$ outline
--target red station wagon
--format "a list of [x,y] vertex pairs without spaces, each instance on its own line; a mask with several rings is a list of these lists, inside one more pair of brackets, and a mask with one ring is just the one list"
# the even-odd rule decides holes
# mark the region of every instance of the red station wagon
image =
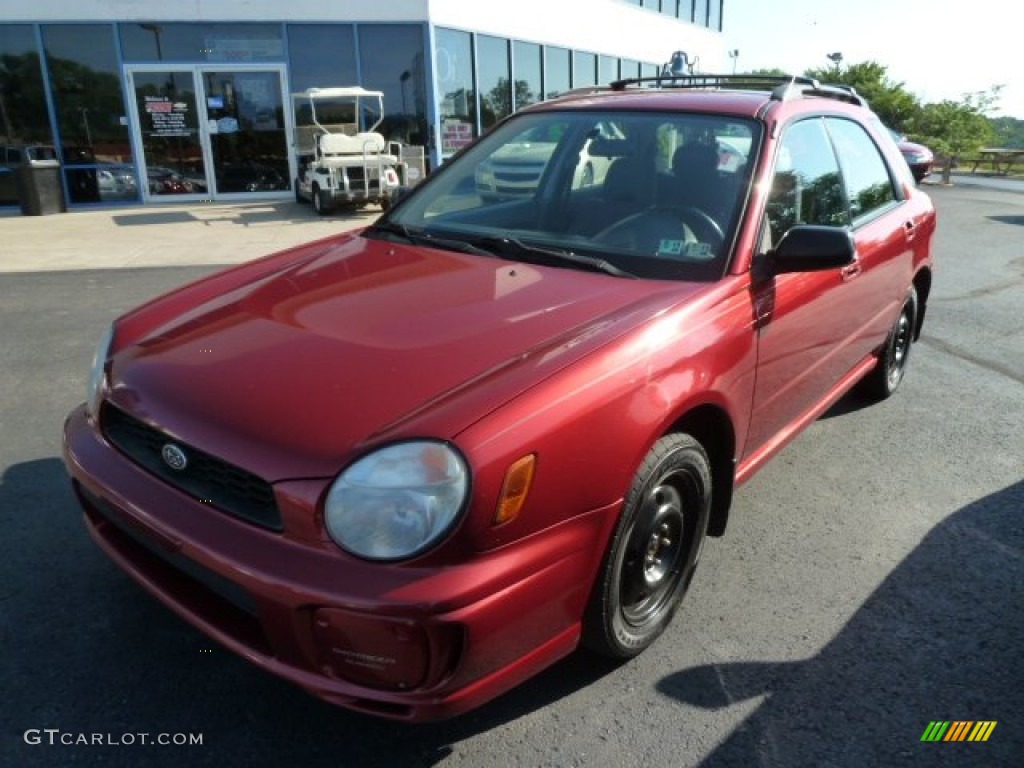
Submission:
[[[441,719],[477,707],[582,646],[622,660],[642,652],[667,627],[693,577],[705,538],[725,533],[733,491],[855,384],[881,399],[899,386],[930,295],[935,214],[885,128],[853,90],[801,78],[706,76],[622,82],[537,105],[515,114],[451,160],[364,231],[338,235],[215,274],[147,303],[118,319],[99,343],[87,399],[65,422],[65,460],[90,533],[113,560],[177,613],[239,655],[332,703],[380,716],[409,720]],[[485,199],[478,193],[477,169],[538,130],[558,137],[532,189],[507,199]],[[578,165],[596,157],[608,161],[606,174],[583,185]]]

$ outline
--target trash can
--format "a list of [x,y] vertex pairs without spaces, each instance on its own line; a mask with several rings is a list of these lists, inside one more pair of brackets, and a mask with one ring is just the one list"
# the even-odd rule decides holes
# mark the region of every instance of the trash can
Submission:
[[44,215],[64,212],[67,210],[62,186],[60,164],[56,159],[37,159],[26,157],[24,163],[15,169],[15,176],[22,215]]

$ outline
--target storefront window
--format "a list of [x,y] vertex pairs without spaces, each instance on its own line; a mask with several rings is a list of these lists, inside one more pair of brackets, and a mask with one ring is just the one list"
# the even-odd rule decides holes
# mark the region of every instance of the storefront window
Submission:
[[598,57],[598,75],[597,82],[601,85],[606,85],[619,79],[619,59],[603,55]]
[[471,37],[468,33],[438,28],[435,34],[435,61],[441,134],[438,138],[442,157],[448,157],[471,142],[476,133],[476,115],[474,82],[473,77]]
[[570,50],[556,47],[546,47],[544,56],[545,60],[545,70],[544,79],[546,98],[552,98],[570,89]]
[[354,27],[350,25],[289,25],[287,29],[291,84],[292,92],[300,92],[312,87],[329,87],[352,86],[358,84]]
[[384,97],[384,120],[379,130],[387,139],[424,147],[427,141],[426,79],[424,65],[424,27],[411,24],[361,24],[356,27],[361,61],[362,85],[367,89],[383,91]]
[[224,62],[233,64],[249,62],[282,61],[285,53],[281,26],[276,24],[216,23],[197,24],[179,23],[139,23],[119,25],[124,59],[129,62],[144,61]]
[[576,87],[595,85],[597,83],[596,76],[596,70],[597,58],[595,54],[576,51],[573,56],[573,86]]
[[721,31],[721,0],[711,0],[709,4],[708,27],[713,30]]
[[[104,24],[82,24],[78,25],[44,25],[43,32],[47,64],[56,110],[61,150],[70,201],[74,203],[99,202],[106,199],[104,182],[112,169],[122,174],[133,161],[128,132],[128,124],[119,68],[115,52],[113,26]],[[125,199],[120,191],[117,199]],[[137,197],[133,189],[131,197]]]
[[0,205],[12,205],[18,202],[15,178],[15,168],[24,154],[24,148],[37,146],[52,147],[53,141],[48,120],[39,56],[33,29],[28,25],[0,25]]
[[703,26],[708,26],[709,4],[709,0],[695,0],[693,7],[693,23]]
[[515,76],[514,102],[513,109],[519,109],[539,101],[543,98],[542,82],[542,70],[541,47],[535,43],[513,42],[513,64]]
[[621,77],[624,79],[635,78],[640,76],[640,66],[638,61],[629,59],[622,59],[620,66]]
[[478,55],[477,60],[480,103],[481,130],[486,130],[512,112],[512,97],[510,79],[508,40],[482,35],[477,35]]

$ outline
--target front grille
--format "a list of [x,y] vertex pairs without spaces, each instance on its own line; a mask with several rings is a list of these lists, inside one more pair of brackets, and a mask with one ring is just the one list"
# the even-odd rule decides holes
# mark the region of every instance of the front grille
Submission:
[[[177,440],[127,414],[109,403],[105,403],[101,412],[101,424],[104,435],[113,445],[130,459],[178,489],[202,502],[234,516],[272,530],[282,531],[281,519],[271,485],[255,475],[201,451]],[[170,442],[185,452],[189,463],[183,470],[171,469],[162,456],[162,449]]]

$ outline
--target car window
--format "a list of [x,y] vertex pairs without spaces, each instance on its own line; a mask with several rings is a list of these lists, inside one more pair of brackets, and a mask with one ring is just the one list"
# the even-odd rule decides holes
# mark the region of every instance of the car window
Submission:
[[863,127],[851,120],[829,117],[826,122],[838,155],[845,189],[849,200],[854,224],[895,203],[897,198],[889,168],[875,143]]
[[776,243],[795,224],[811,224],[831,226],[844,226],[850,224],[850,217],[841,183],[839,166],[828,135],[821,119],[817,118],[795,123],[787,128],[781,140],[766,208],[766,213],[771,243]]
[[[681,113],[567,110],[524,113],[501,124],[437,172],[391,215],[396,223],[416,233],[428,229],[437,238],[479,241],[510,236],[531,245],[591,255],[631,274],[667,279],[712,279],[723,275],[741,202],[749,190],[750,168],[746,156],[759,144],[760,123],[750,120]],[[719,137],[729,138],[732,143],[725,149]]]

